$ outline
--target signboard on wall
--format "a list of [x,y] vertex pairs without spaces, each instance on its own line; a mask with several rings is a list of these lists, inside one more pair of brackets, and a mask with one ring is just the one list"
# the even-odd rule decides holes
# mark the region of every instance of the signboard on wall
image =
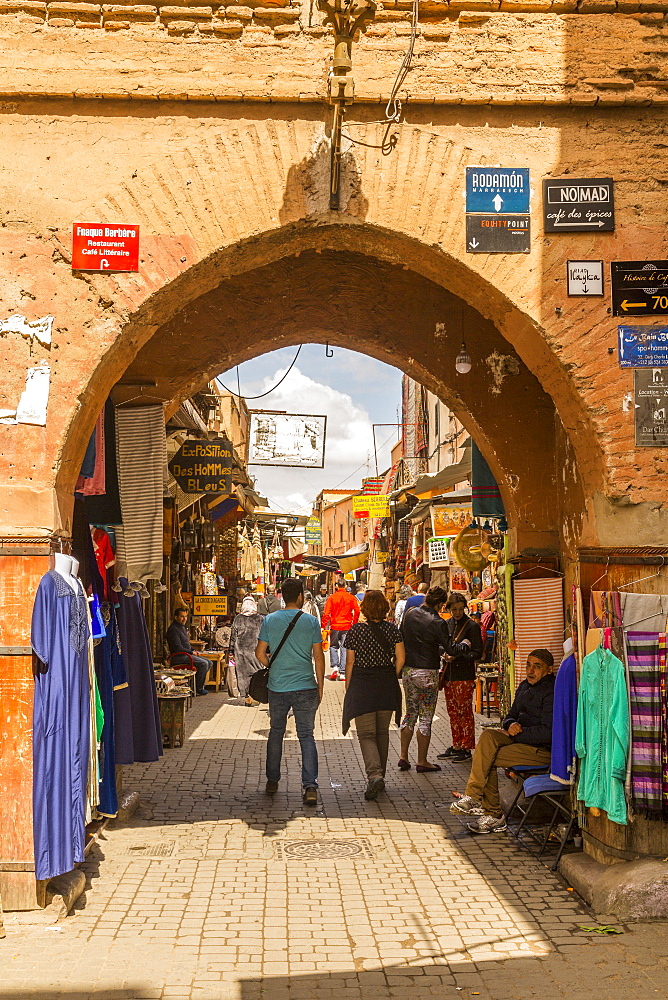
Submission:
[[267,411],[252,411],[250,416],[249,453],[248,464],[275,466],[318,468],[324,468],[326,429],[327,415],[310,415],[282,413]]
[[321,522],[316,518],[310,518],[305,527],[305,538],[306,544],[320,544],[322,540],[322,535]]
[[466,215],[466,250],[471,253],[528,253],[530,249],[530,215],[472,215]]
[[668,260],[641,260],[637,261],[611,261],[611,278],[613,315],[619,316],[662,315],[668,314]]
[[228,600],[228,596],[196,595],[193,600],[193,615],[200,616],[227,615]]
[[115,272],[137,272],[139,268],[139,226],[128,224],[111,225],[104,223],[73,223],[72,270],[85,270]]
[[169,470],[183,491],[190,494],[229,494],[231,489],[233,451],[231,442],[224,437],[211,440],[203,439],[187,439],[169,463]]
[[352,497],[353,514],[356,519],[369,518],[380,518],[389,517],[390,512],[389,499],[388,495],[384,494],[376,495],[363,495]]
[[587,296],[603,296],[604,292],[603,283],[603,260],[594,261],[570,260],[567,263],[567,294],[572,297]]
[[638,369],[634,372],[635,418],[635,442],[637,447],[668,447],[668,367]]
[[564,178],[560,179],[546,178],[543,181],[543,203],[544,231],[548,233],[601,232],[615,230],[613,178],[583,179]]
[[466,213],[472,213],[529,213],[530,207],[529,168],[518,168],[475,166],[466,167]]
[[668,327],[654,327],[618,326],[619,367],[635,368],[668,366]]

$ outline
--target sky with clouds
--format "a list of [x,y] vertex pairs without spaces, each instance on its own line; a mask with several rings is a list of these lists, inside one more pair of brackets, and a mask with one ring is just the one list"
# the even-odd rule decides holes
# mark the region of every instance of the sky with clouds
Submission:
[[[296,348],[292,347],[269,353],[239,366],[240,387],[250,409],[284,410],[288,412],[327,415],[327,434],[324,469],[278,468],[252,466],[248,469],[261,493],[268,497],[274,509],[298,513],[310,513],[312,501],[323,488],[359,488],[362,476],[375,475],[372,424],[397,422],[400,417],[401,395],[401,374],[399,370],[361,354],[336,347],[332,358],[326,357],[324,345],[308,344],[303,346],[295,365],[281,385],[262,399],[253,400],[249,398],[275,386],[285,373],[295,356]],[[376,427],[379,472],[389,467],[391,446],[397,441],[398,427]],[[237,369],[220,374],[219,379],[227,388],[237,391]]]

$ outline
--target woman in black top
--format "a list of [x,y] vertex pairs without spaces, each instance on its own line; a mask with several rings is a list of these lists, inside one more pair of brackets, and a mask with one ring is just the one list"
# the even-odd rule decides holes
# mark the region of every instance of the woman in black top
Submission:
[[411,766],[408,760],[408,751],[416,726],[418,757],[415,771],[422,772],[441,771],[441,766],[429,763],[427,756],[431,735],[431,728],[438,694],[441,653],[448,649],[449,639],[446,623],[439,614],[447,599],[447,592],[438,586],[428,590],[423,606],[410,608],[404,615],[402,622],[402,630],[406,651],[406,664],[402,676],[406,700],[406,713],[401,724],[401,757],[398,764],[400,770],[408,770]]
[[480,626],[467,615],[467,603],[463,594],[455,592],[450,594],[446,607],[452,613],[447,625],[450,640],[445,658],[444,692],[452,733],[452,746],[438,758],[448,758],[455,762],[465,762],[472,759],[472,751],[475,746],[475,725],[472,704],[476,673],[476,661],[482,657],[483,650]]
[[385,620],[389,610],[389,603],[380,591],[367,591],[361,605],[361,614],[366,619],[351,626],[346,639],[346,692],[343,708],[343,734],[347,733],[351,719],[356,719],[357,736],[364,761],[368,782],[365,794],[366,800],[374,800],[383,789],[389,745],[389,724],[394,713],[399,724],[402,703],[398,677],[404,665],[404,647],[401,634],[396,626]]

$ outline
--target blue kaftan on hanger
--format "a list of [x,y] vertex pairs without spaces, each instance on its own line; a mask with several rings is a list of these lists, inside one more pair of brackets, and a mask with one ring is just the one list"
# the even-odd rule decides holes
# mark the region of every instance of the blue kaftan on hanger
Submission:
[[31,640],[32,648],[41,662],[36,668],[33,720],[33,820],[36,879],[48,879],[72,870],[75,864],[84,860],[86,791],[87,787],[90,731],[90,690],[88,666],[88,642],[89,630],[85,596],[80,585],[76,595],[62,576],[53,569],[40,580],[33,610]]

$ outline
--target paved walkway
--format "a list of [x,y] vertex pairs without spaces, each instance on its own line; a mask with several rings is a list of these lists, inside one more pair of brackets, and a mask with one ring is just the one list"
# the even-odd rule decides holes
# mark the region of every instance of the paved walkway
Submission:
[[[463,787],[467,767],[452,765],[435,775],[396,772],[398,734],[393,732],[388,792],[374,804],[363,801],[364,778],[355,739],[340,736],[342,685],[328,682],[318,727],[321,762],[321,805],[308,811],[300,802],[298,743],[293,732],[286,744],[288,775],[273,802],[264,796],[263,762],[268,721],[265,709],[251,710],[213,694],[197,700],[189,716],[189,738],[184,749],[168,751],[160,763],[125,769],[125,786],[140,790],[143,805],[130,824],[110,829],[85,866],[90,883],[85,900],[72,917],[55,927],[31,922],[31,916],[6,915],[7,938],[0,942],[0,998],[127,1000],[134,998],[193,1000],[385,1000],[396,997],[498,1000],[636,1000],[668,994],[668,928],[664,925],[628,928],[622,936],[607,938],[580,931],[592,918],[556,876],[503,835],[474,838],[448,810],[452,789]],[[435,753],[448,745],[449,726],[443,717],[436,724]]]

